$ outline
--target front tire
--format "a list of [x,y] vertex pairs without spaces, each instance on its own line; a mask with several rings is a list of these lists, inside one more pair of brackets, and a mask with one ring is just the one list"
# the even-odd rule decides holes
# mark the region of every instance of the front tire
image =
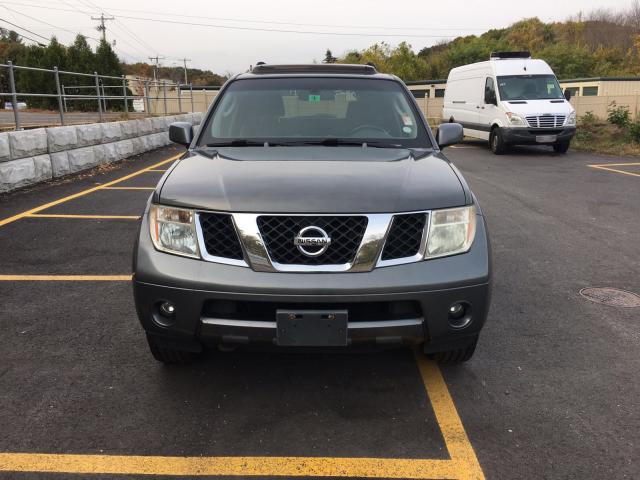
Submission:
[[475,351],[478,339],[477,335],[473,340],[473,341],[464,347],[452,350],[427,354],[428,358],[433,360],[440,364],[453,364],[467,362],[472,358]]
[[568,152],[570,146],[570,142],[569,141],[565,141],[563,142],[559,142],[553,145],[553,148],[556,153],[560,153],[563,154]]
[[184,365],[192,362],[198,358],[198,354],[194,352],[179,350],[160,345],[151,335],[147,335],[147,339],[150,351],[154,358],[158,361],[168,365]]
[[499,155],[505,154],[507,150],[507,146],[504,141],[501,133],[500,128],[496,127],[492,129],[490,136],[489,143],[491,149],[494,154]]

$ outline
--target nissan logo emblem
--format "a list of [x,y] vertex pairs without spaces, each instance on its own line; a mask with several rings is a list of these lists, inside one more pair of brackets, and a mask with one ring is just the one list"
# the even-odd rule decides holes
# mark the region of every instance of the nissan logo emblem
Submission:
[[309,226],[300,230],[300,231],[294,238],[294,244],[301,253],[309,257],[316,257],[323,254],[329,247],[331,243],[331,239],[327,233],[322,228],[314,226]]

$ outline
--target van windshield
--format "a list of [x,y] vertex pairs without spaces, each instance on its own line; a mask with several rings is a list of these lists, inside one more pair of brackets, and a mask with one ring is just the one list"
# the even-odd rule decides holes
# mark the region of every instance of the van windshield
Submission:
[[504,101],[517,100],[558,99],[564,98],[562,91],[554,75],[514,75],[510,76],[497,76],[500,99]]
[[278,78],[241,79],[234,81],[224,90],[199,140],[199,145],[219,145],[248,146],[263,142],[273,145],[336,145],[366,143],[372,146],[399,148],[428,148],[432,146],[421,118],[401,85],[394,81],[374,79],[320,77],[316,78],[287,77]]

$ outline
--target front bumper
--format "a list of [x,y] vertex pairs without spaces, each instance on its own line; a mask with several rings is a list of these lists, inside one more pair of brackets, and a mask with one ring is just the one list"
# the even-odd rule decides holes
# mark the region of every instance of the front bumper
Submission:
[[576,126],[571,127],[553,128],[529,128],[521,127],[515,128],[501,127],[501,133],[504,142],[508,144],[531,145],[543,145],[548,144],[553,145],[553,143],[541,143],[537,141],[537,137],[542,136],[555,135],[557,143],[570,141],[576,133]]
[[[177,348],[198,351],[205,344],[244,344],[259,343],[276,344],[275,308],[322,309],[351,308],[354,312],[384,306],[371,320],[364,315],[354,319],[349,315],[348,344],[369,343],[381,344],[400,343],[425,343],[425,351],[434,352],[447,350],[468,344],[480,331],[488,314],[491,279],[490,252],[483,217],[478,217],[476,236],[472,249],[465,254],[397,266],[378,268],[370,272],[354,273],[286,273],[256,272],[246,267],[219,264],[157,252],[150,241],[145,215],[134,259],[134,297],[139,318],[145,331],[159,341]],[[452,328],[449,323],[449,307],[455,302],[463,302],[469,306],[470,323],[463,329]],[[169,300],[175,307],[175,312],[169,321],[159,316],[158,304]],[[408,304],[411,308],[402,310]]]

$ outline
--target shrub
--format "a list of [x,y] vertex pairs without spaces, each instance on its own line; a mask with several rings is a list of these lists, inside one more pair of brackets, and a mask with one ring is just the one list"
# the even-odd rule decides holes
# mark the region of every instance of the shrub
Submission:
[[640,142],[640,116],[634,121],[629,123],[628,126],[628,131],[631,138],[633,140],[637,142]]
[[631,122],[631,117],[628,106],[618,106],[615,102],[611,102],[607,111],[608,115],[607,119],[610,124],[616,125],[623,128],[627,127]]
[[593,125],[597,122],[597,118],[592,111],[588,111],[579,119],[579,123],[584,126],[589,126]]

